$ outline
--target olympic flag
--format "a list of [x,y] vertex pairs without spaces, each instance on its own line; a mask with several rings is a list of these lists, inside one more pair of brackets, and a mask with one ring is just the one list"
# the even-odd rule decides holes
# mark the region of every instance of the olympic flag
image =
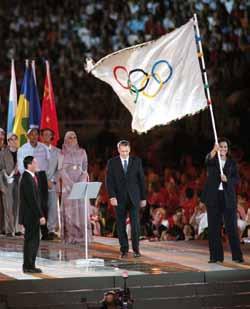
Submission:
[[197,52],[194,28],[194,22],[192,18],[188,23],[156,40],[127,48],[108,55],[100,60],[94,65],[91,59],[87,61],[86,70],[91,73],[96,77],[111,85],[123,104],[125,105],[132,115],[132,129],[140,133],[146,132],[157,125],[164,125],[174,120],[179,119],[187,115],[192,115],[205,108],[207,104]]

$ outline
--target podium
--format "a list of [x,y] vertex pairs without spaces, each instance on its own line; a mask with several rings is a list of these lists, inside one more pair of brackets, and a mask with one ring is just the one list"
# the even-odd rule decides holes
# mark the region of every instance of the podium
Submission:
[[88,200],[96,198],[100,189],[101,185],[101,182],[77,182],[79,183],[74,183],[71,191],[68,198],[69,199],[73,200],[77,199],[84,199],[84,211],[85,213],[84,218],[85,240],[85,260],[81,260],[76,263],[79,265],[90,265],[97,266],[95,265],[103,266],[105,262],[101,259],[89,259],[88,256],[88,220],[89,216],[88,207]]

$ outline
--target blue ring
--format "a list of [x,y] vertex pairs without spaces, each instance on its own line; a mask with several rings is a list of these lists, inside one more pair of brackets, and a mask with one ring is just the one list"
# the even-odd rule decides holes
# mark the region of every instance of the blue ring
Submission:
[[166,80],[162,82],[162,84],[164,84],[168,82],[168,81],[172,76],[173,70],[171,66],[168,62],[169,61],[164,60],[160,60],[156,62],[153,66],[151,72],[151,74],[155,80],[159,83],[161,83],[161,82],[156,76],[154,72],[155,71],[155,67],[159,64],[161,63],[165,63],[168,67],[170,71],[169,75],[166,79]]

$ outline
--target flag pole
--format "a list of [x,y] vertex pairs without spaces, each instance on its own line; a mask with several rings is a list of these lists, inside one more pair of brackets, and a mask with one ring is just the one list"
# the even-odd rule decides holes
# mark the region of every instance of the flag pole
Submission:
[[[205,83],[204,84],[205,92],[207,97],[207,101],[210,112],[212,123],[213,131],[214,133],[215,143],[218,144],[218,139],[215,122],[214,116],[212,103],[208,81],[205,63],[203,51],[200,34],[198,22],[197,15],[198,14],[194,13],[194,22],[197,34],[196,39],[196,40],[198,44],[198,56],[201,60],[202,73],[203,75],[204,81]],[[222,176],[223,174],[223,172],[221,160],[219,152],[217,152],[219,162],[220,172]]]

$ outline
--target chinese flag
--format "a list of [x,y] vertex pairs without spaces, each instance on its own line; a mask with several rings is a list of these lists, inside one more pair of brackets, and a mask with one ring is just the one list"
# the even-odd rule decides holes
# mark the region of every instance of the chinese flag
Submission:
[[53,88],[51,80],[50,72],[49,63],[50,62],[46,61],[46,76],[44,88],[43,100],[42,105],[42,109],[41,124],[40,129],[44,129],[47,128],[51,129],[54,133],[54,139],[52,143],[55,147],[60,137],[59,136],[58,122],[54,95]]

